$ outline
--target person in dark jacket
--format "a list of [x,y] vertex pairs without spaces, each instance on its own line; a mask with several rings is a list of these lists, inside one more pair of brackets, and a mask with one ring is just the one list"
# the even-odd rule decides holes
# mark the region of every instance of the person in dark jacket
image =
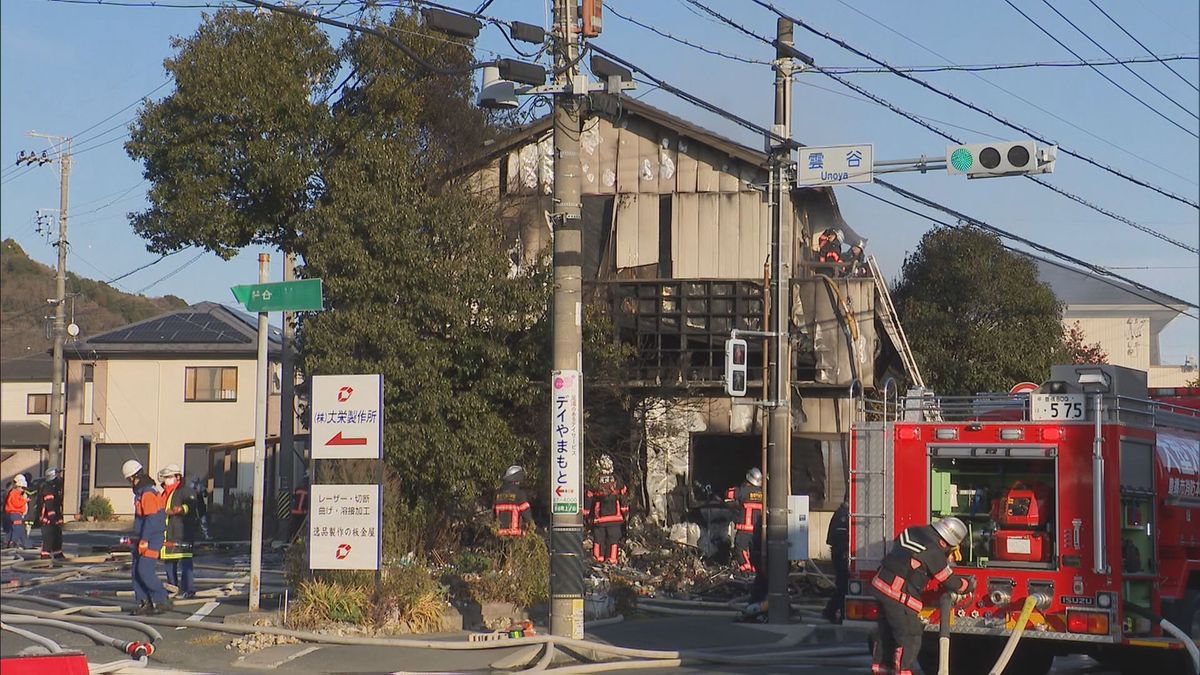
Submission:
[[746,473],[745,480],[741,485],[729,488],[726,495],[726,503],[733,512],[735,533],[734,540],[734,551],[739,571],[745,573],[755,573],[761,566],[761,533],[764,498],[762,487],[762,471],[757,468],[752,468]]
[[195,598],[195,590],[193,574],[193,549],[199,530],[199,516],[197,504],[197,497],[183,481],[182,471],[177,465],[171,464],[160,470],[159,477],[163,490],[164,509],[166,520],[164,543],[161,552],[161,558],[166,566],[168,583],[177,587],[179,598]]
[[950,565],[952,550],[966,538],[968,530],[959,518],[947,517],[927,526],[909,527],[899,534],[872,581],[873,592],[879,600],[878,637],[874,647],[871,672],[875,674],[910,675],[921,645],[923,628],[919,615],[923,607],[921,593],[931,579],[937,581],[945,592],[968,593],[974,590],[974,579],[955,575]]
[[629,509],[627,487],[616,478],[613,472],[613,463],[609,455],[602,455],[600,459],[601,474],[597,488],[587,490],[586,495],[587,511],[585,515],[591,526],[593,543],[593,558],[599,563],[618,564],[624,526]]
[[54,468],[47,471],[45,478],[38,490],[36,502],[36,523],[40,526],[42,534],[42,546],[40,559],[64,559],[63,548],[63,475],[60,469]]
[[502,538],[523,536],[533,525],[528,498],[520,485],[526,474],[522,466],[512,465],[506,471],[502,478],[502,482],[494,503],[494,511],[497,521],[497,534]]
[[818,263],[835,264],[842,262],[842,248],[840,232],[832,228],[828,228],[818,237]]
[[147,474],[141,463],[135,460],[127,460],[122,467],[122,474],[129,481],[134,497],[134,520],[133,531],[130,541],[132,558],[131,567],[135,598],[139,604],[131,613],[137,615],[162,613],[172,607],[166,590],[157,575],[155,565],[164,543],[166,521],[162,498],[155,483]]
[[834,592],[823,610],[823,616],[832,623],[842,623],[845,599],[849,580],[848,558],[849,548],[849,507],[847,502],[843,501],[833,515],[828,526],[826,542],[830,547],[835,576],[835,587]]
[[848,251],[843,254],[842,259],[843,266],[842,271],[842,276],[851,277],[861,277],[869,275],[864,249],[864,242],[860,241],[850,247]]

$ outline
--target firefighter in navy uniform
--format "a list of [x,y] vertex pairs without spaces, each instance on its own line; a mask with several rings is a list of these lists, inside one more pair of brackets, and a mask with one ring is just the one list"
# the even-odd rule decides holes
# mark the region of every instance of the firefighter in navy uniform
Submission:
[[735,532],[734,541],[734,552],[739,571],[745,573],[755,573],[761,566],[761,532],[764,497],[762,489],[762,471],[757,468],[752,468],[746,473],[745,482],[738,486],[729,488],[726,495],[726,502],[733,512]]
[[958,546],[967,535],[967,528],[959,518],[947,517],[927,526],[911,527],[902,531],[885,557],[872,583],[873,591],[879,600],[878,637],[874,646],[871,672],[875,674],[910,675],[921,645],[923,626],[918,616],[922,608],[921,593],[931,579],[937,581],[945,592],[964,593],[974,590],[974,579],[955,575],[950,565],[952,549]]
[[64,559],[62,530],[64,521],[62,508],[63,500],[63,475],[60,469],[55,468],[48,471],[37,493],[36,510],[36,523],[41,526],[42,539],[41,559]]
[[602,455],[599,463],[601,472],[598,487],[586,491],[587,516],[592,528],[593,556],[597,563],[608,563],[614,565],[619,563],[619,549],[622,542],[624,525],[628,514],[628,488],[613,475],[613,463],[609,455]]
[[849,579],[849,507],[847,502],[843,501],[835,512],[828,527],[826,542],[830,547],[835,574],[835,586],[834,593],[827,603],[822,613],[824,617],[832,623],[841,624],[843,619],[844,602],[847,591]]
[[505,472],[494,503],[494,511],[497,521],[497,534],[503,538],[523,536],[533,525],[528,498],[520,485],[525,476],[525,470],[520,465],[511,465]]

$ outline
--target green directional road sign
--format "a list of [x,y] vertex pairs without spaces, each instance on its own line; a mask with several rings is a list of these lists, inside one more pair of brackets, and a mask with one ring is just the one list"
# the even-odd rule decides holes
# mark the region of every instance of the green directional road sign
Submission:
[[245,306],[248,311],[254,313],[276,311],[323,311],[322,279],[305,279],[295,281],[233,286],[231,290],[237,301]]

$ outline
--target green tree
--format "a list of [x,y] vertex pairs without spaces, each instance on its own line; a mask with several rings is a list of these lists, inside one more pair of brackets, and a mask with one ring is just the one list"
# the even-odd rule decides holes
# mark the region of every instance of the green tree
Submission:
[[164,252],[195,244],[227,256],[252,243],[274,245],[302,256],[301,276],[324,279],[326,312],[303,315],[297,337],[306,374],[381,372],[385,380],[385,455],[402,488],[402,513],[426,533],[451,533],[492,489],[506,464],[521,460],[537,474],[537,454],[549,433],[544,377],[549,368],[545,314],[549,283],[543,267],[528,275],[513,275],[492,204],[445,175],[498,131],[471,102],[470,49],[421,36],[424,28],[405,10],[376,18],[381,29],[395,33],[440,71],[434,75],[378,37],[352,35],[336,46],[308,21],[283,15],[221,9],[190,38],[175,41],[176,54],[166,62],[177,91],[141,111],[127,151],[145,164],[151,207],[134,216],[134,225],[152,250]]
[[1062,355],[1061,305],[1050,288],[1039,281],[1033,260],[1007,251],[996,236],[974,228],[958,229],[937,228],[924,235],[915,251],[905,259],[899,280],[892,295],[916,359],[929,385],[941,394],[964,395],[988,391],[1005,391],[1016,382],[1045,380],[1052,364]]

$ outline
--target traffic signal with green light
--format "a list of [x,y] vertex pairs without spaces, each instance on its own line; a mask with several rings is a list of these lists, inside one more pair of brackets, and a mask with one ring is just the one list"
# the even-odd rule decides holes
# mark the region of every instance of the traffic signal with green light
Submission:
[[952,175],[966,175],[971,178],[1053,173],[1057,147],[1053,146],[1038,147],[1034,141],[1008,142],[956,145],[948,146],[946,152],[947,172]]

